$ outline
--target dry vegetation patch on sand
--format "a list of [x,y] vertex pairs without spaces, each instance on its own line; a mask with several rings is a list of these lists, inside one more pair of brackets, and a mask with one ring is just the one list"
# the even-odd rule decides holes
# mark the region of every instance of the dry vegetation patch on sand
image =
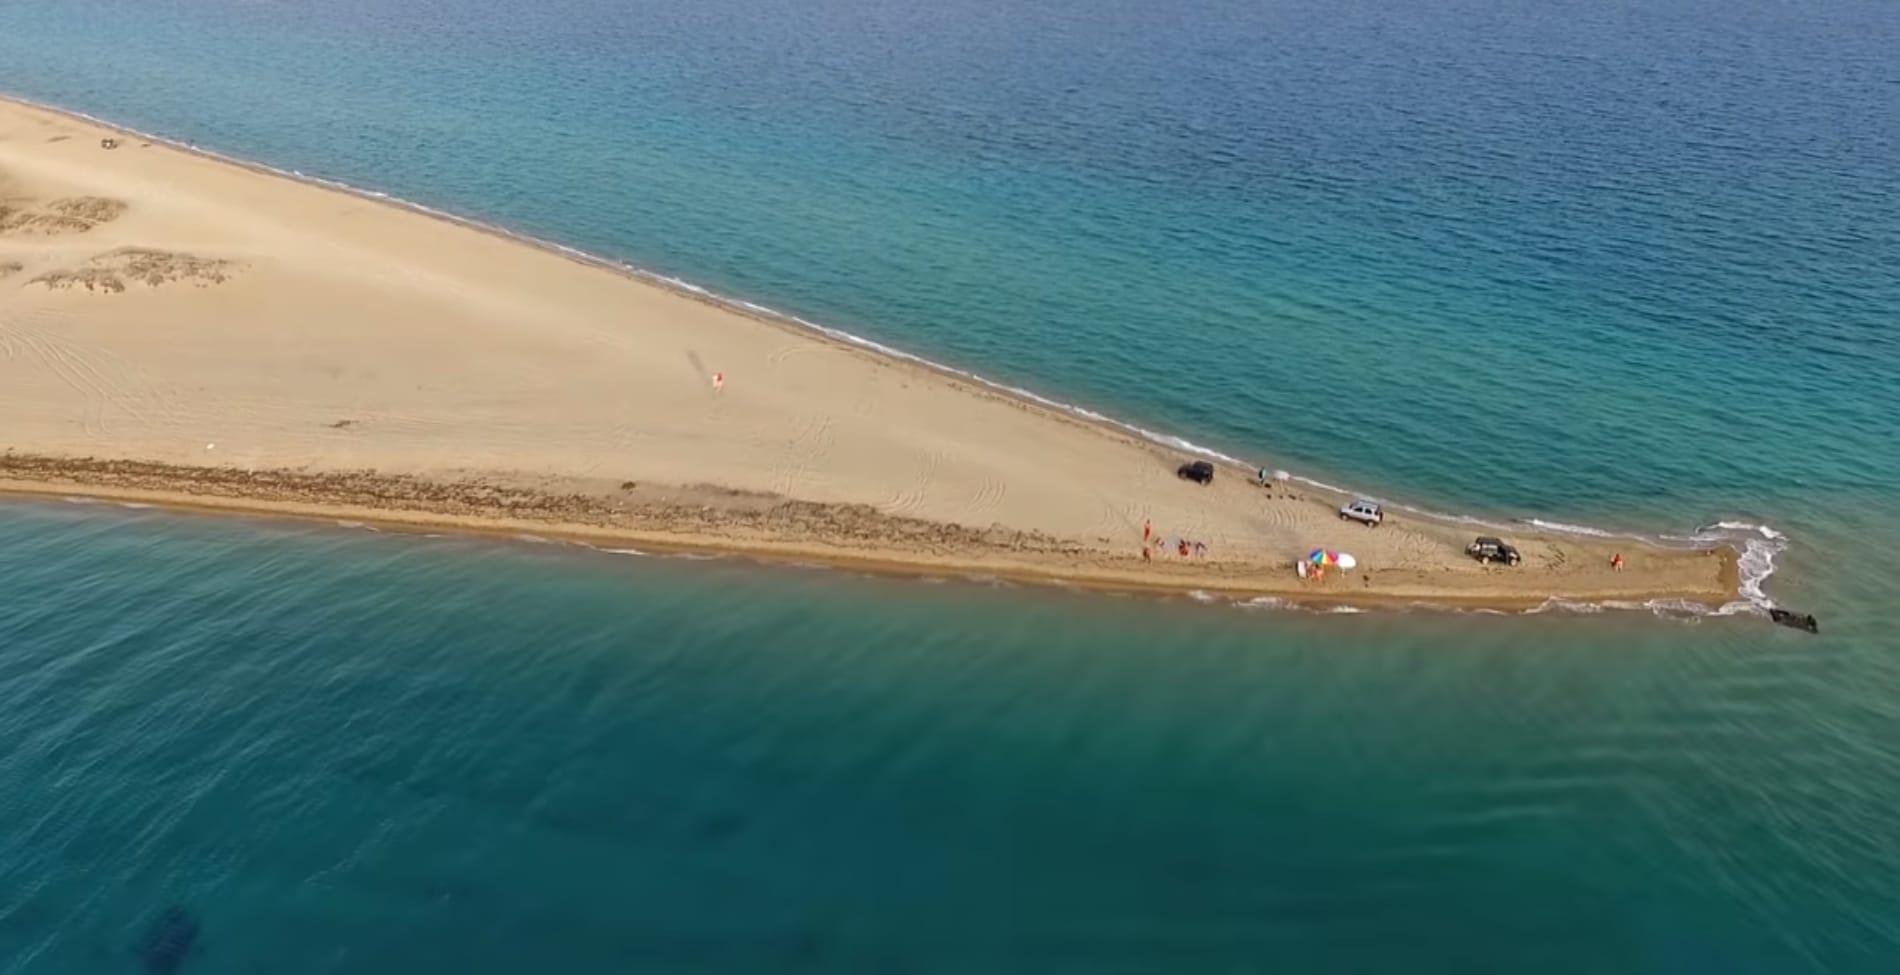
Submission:
[[115,220],[127,210],[127,204],[123,201],[107,197],[80,196],[56,199],[45,204],[35,200],[18,198],[0,201],[0,234],[45,236],[87,232],[102,224]]
[[33,282],[54,290],[84,287],[87,291],[124,292],[131,283],[155,288],[170,283],[187,282],[200,287],[225,282],[238,266],[235,262],[185,253],[138,247],[124,247],[90,258],[82,267],[49,271],[34,278]]
[[115,220],[127,210],[128,206],[124,201],[107,197],[91,196],[78,196],[54,200],[46,206],[47,210],[65,217],[82,220],[94,225]]

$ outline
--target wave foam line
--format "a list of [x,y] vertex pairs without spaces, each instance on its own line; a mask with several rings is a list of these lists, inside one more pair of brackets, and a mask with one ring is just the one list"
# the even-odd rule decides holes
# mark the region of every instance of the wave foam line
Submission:
[[[10,93],[5,97],[41,110],[78,119],[188,153],[396,207],[557,254],[585,264],[620,273],[666,289],[937,371],[1071,416],[1108,426],[1149,442],[1253,471],[1254,467],[1236,457],[1179,436],[1142,427],[1076,404],[1060,401],[858,335],[744,299],[722,295],[694,283],[567,245],[350,183],[247,159],[117,123],[97,116]],[[1775,558],[1782,548],[1756,548],[1751,538],[1744,542],[1742,592],[1748,603],[1764,610],[1771,603],[1760,587],[1775,571]],[[1674,536],[1647,536],[1532,518],[1519,521],[1549,532],[1599,538],[1624,538],[1651,543],[1668,543]],[[1438,520],[1508,531],[1512,524],[1384,501],[1389,507]],[[1719,522],[1710,528],[1757,533],[1769,542],[1784,543],[1786,537],[1768,526],[1742,522]],[[1292,473],[1288,479],[1334,494],[1379,497]],[[1706,544],[1730,539],[1704,539],[1700,531],[1688,540]]]

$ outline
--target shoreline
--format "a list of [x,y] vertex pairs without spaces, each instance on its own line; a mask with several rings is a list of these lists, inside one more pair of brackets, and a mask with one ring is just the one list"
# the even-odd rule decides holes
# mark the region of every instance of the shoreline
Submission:
[[[1721,611],[1738,603],[1759,604],[1750,594],[1774,570],[1772,550],[1752,568],[1752,578],[1741,571],[1753,543],[1746,538],[1641,536],[1609,533],[1587,528],[1539,523],[1507,524],[1466,516],[1437,514],[1401,505],[1390,505],[1394,511],[1418,516],[1407,521],[1442,546],[1451,537],[1479,528],[1519,537],[1529,534],[1552,543],[1547,547],[1561,566],[1567,553],[1590,552],[1610,538],[1656,550],[1660,559],[1719,549],[1724,552],[1719,587],[1711,580],[1690,584],[1679,571],[1667,581],[1659,577],[1647,588],[1633,578],[1576,579],[1552,591],[1526,591],[1525,578],[1495,580],[1509,585],[1510,592],[1487,591],[1494,584],[1469,571],[1428,584],[1417,580],[1390,587],[1384,583],[1387,562],[1380,564],[1381,583],[1377,590],[1352,590],[1350,594],[1314,591],[1293,581],[1289,562],[1265,558],[1256,550],[1230,562],[1146,564],[1145,556],[1139,564],[1113,540],[1115,528],[1095,539],[1099,524],[1088,527],[1088,541],[1072,527],[1055,531],[1036,544],[1061,542],[1070,564],[1023,564],[1019,551],[1024,528],[1037,528],[1036,518],[1014,518],[1014,528],[1004,529],[1006,519],[995,522],[990,529],[965,529],[963,518],[911,518],[901,510],[866,516],[876,505],[833,498],[809,497],[794,491],[748,488],[741,482],[709,474],[707,486],[721,485],[733,495],[753,497],[738,515],[759,518],[758,498],[770,497],[775,504],[826,507],[852,511],[852,517],[878,522],[877,530],[897,529],[899,538],[919,535],[916,525],[933,524],[936,528],[987,539],[999,530],[1017,536],[1016,548],[984,541],[949,558],[925,558],[888,546],[869,544],[848,552],[837,546],[817,545],[797,534],[736,539],[672,531],[627,531],[624,526],[602,531],[602,525],[553,521],[512,521],[493,512],[461,518],[412,508],[384,509],[373,506],[311,506],[262,497],[239,497],[202,494],[208,473],[231,471],[230,467],[198,467],[196,459],[181,462],[180,448],[174,444],[158,457],[138,448],[107,451],[108,462],[144,464],[169,470],[172,490],[117,487],[108,481],[85,480],[86,464],[92,462],[94,451],[77,460],[68,440],[53,440],[51,451],[43,441],[36,450],[30,442],[18,459],[9,452],[8,460],[32,458],[71,465],[49,481],[33,478],[0,480],[0,493],[61,497],[81,495],[141,502],[179,509],[372,522],[398,527],[407,525],[481,534],[514,534],[528,531],[565,536],[577,541],[601,540],[683,552],[718,552],[781,561],[811,561],[886,574],[992,576],[1085,588],[1140,592],[1213,593],[1332,605],[1351,604],[1416,605],[1420,602],[1474,608],[1522,609],[1549,604],[1552,599],[1601,604],[1687,600]],[[775,332],[829,348],[876,371],[885,369],[916,370],[966,401],[994,400],[1040,420],[1038,438],[1063,437],[1046,423],[1092,431],[1094,436],[1122,443],[1118,453],[1122,460],[1158,464],[1162,472],[1172,472],[1169,454],[1189,453],[1215,460],[1228,474],[1226,480],[1243,482],[1253,469],[1231,456],[1178,437],[1141,428],[1082,407],[1061,403],[943,364],[745,301],[721,296],[685,282],[555,243],[369,190],[229,156],[75,112],[13,96],[0,96],[0,102],[92,130],[88,137],[102,133],[133,137],[213,167],[225,167],[256,179],[285,184],[407,218],[421,217],[456,232],[476,230],[481,238],[512,248],[526,248],[514,260],[527,261],[526,251],[552,258],[589,272],[605,272],[616,279],[762,326]],[[1299,547],[1316,542],[1325,506],[1353,493],[1312,479],[1295,478],[1300,496],[1279,484],[1280,499],[1301,502],[1290,516],[1300,535]],[[317,464],[324,473],[405,479],[409,485],[441,485],[440,471],[406,465],[368,465],[338,469],[332,461]],[[250,470],[286,477],[311,465],[288,463],[280,456],[250,459]],[[1119,512],[1110,521],[1140,525],[1136,510],[1147,511],[1146,501],[1121,499]],[[574,470],[518,470],[526,479],[575,481]],[[612,494],[598,484],[589,484],[571,496]],[[917,500],[899,489],[892,508],[901,509]],[[206,185],[228,181],[213,172],[196,174]],[[288,198],[293,194],[265,186],[246,189]],[[1240,498],[1249,508],[1275,493]],[[1185,509],[1179,517],[1205,520],[1206,513]],[[396,227],[407,227],[386,216],[375,218]],[[122,158],[98,161],[102,167],[126,161]],[[1269,574],[1283,569],[1287,578],[1274,580]],[[341,428],[356,421],[346,419],[330,426]],[[402,264],[407,255],[396,249],[396,262]],[[6,463],[0,463],[0,479],[7,478]],[[1370,587],[1372,572],[1367,571],[1361,580]],[[517,478],[508,489],[518,490],[523,482]],[[1222,487],[1231,503],[1234,489]],[[1159,478],[1164,485],[1173,479],[1162,473]],[[1234,551],[1233,546],[1221,546],[1222,553]],[[1450,564],[1451,568],[1468,570],[1472,567]],[[482,469],[460,466],[460,472]],[[1318,516],[1312,502],[1321,502]],[[1432,571],[1448,571],[1445,564]],[[1413,572],[1423,581],[1424,571]],[[590,472],[595,463],[582,465]]]
[[298,506],[261,499],[213,499],[187,494],[15,481],[0,477],[0,501],[91,503],[209,518],[277,521],[423,537],[458,537],[573,546],[601,554],[732,559],[779,567],[812,566],[898,580],[950,579],[967,583],[991,581],[1084,592],[1161,598],[1182,597],[1241,606],[1258,603],[1266,608],[1342,612],[1425,610],[1530,615],[1552,608],[1583,613],[1604,609],[1677,613],[1687,616],[1731,615],[1722,606],[1664,594],[1640,601],[1610,595],[1596,600],[1588,595],[1504,598],[1450,594],[1409,596],[1384,593],[1339,592],[1223,586],[1218,581],[1172,586],[1141,581],[984,566],[950,567],[824,552],[789,544],[782,547],[737,546],[684,542],[667,536],[589,531],[577,526],[548,526],[540,522],[498,520],[482,523],[417,512],[408,518],[380,508]]
[[[1554,601],[1527,598],[1499,600],[1471,597],[1413,598],[1376,594],[1293,593],[1229,589],[1214,584],[1191,588],[994,568],[958,570],[927,565],[824,553],[792,547],[777,549],[686,544],[660,536],[601,534],[524,522],[477,525],[447,519],[401,518],[381,509],[343,509],[297,508],[260,500],[213,504],[196,497],[84,487],[65,489],[50,483],[38,485],[0,480],[0,503],[19,501],[91,503],[201,517],[247,519],[327,526],[342,529],[364,528],[384,533],[422,537],[462,537],[537,544],[570,545],[601,554],[732,559],[779,567],[813,566],[885,578],[914,580],[947,579],[970,583],[994,580],[1024,585],[1096,593],[1158,597],[1210,597],[1239,605],[1263,599],[1274,600],[1274,608],[1325,609],[1375,607],[1385,610],[1436,609],[1527,614]],[[1578,605],[1595,606],[1603,604],[1579,600]]]

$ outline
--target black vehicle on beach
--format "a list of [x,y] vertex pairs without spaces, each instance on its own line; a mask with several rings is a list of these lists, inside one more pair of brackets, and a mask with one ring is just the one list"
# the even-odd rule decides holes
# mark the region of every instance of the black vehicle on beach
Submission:
[[1501,562],[1507,565],[1518,565],[1521,560],[1518,550],[1513,546],[1495,537],[1479,537],[1466,547],[1466,553],[1479,561],[1484,563]]
[[1177,476],[1182,479],[1194,481],[1203,485],[1210,485],[1213,479],[1215,471],[1213,465],[1206,461],[1195,461],[1180,466],[1177,470]]

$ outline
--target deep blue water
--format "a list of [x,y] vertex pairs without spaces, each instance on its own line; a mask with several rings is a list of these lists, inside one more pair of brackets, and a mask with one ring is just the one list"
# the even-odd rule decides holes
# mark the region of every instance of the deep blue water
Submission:
[[1308,617],[1086,595],[860,579],[822,571],[613,557],[555,548],[17,504],[0,521],[10,593],[1,622],[0,958],[7,972],[136,971],[128,946],[166,905],[192,910],[205,940],[191,972],[597,971],[1881,971],[1889,966],[1900,909],[1892,800],[1900,784],[1890,753],[1895,677],[1890,653],[1733,620],[1667,624],[1636,614],[1570,618]]
[[1819,640],[1738,619],[1315,617],[343,533],[58,506],[0,507],[0,972],[134,971],[141,929],[174,903],[201,924],[185,971],[738,971],[1890,971],[1900,949],[1900,676],[1894,664],[1900,503],[1900,6],[1879,2],[1448,3],[1409,10],[1368,3],[651,0],[647,2],[68,0],[0,4],[0,89],[496,223],[690,280],[1222,449],[1439,508],[1672,532],[1724,518],[1771,523],[1792,538],[1770,592],[1823,615]]

